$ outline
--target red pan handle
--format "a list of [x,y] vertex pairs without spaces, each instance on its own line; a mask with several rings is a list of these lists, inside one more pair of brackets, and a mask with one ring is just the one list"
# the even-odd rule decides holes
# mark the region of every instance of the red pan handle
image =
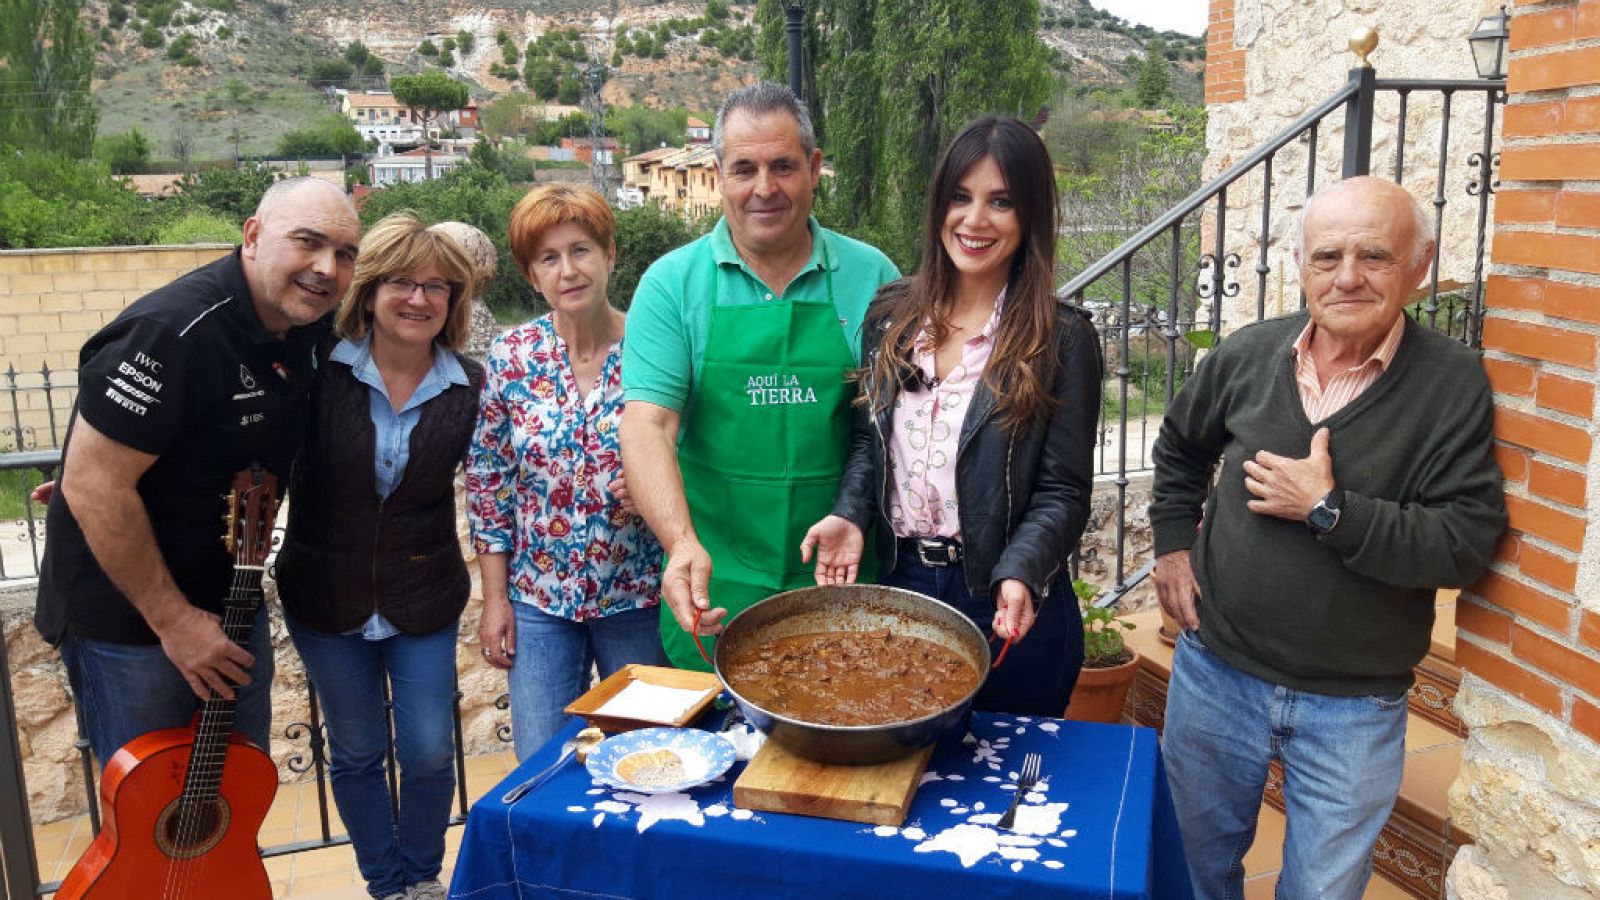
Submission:
[[714,670],[715,666],[711,658],[707,653],[705,648],[700,639],[699,629],[701,617],[705,611],[696,607],[694,619],[691,630],[691,636],[695,645],[706,665]]

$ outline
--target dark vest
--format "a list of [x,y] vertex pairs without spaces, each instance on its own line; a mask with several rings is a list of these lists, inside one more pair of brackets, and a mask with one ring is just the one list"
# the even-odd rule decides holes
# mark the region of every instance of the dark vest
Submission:
[[311,628],[333,633],[352,632],[377,611],[406,634],[428,634],[454,622],[467,602],[470,583],[456,531],[454,476],[467,451],[476,420],[483,367],[458,355],[471,386],[452,385],[422,406],[422,417],[410,435],[410,455],[403,477],[387,498],[379,500],[373,470],[376,435],[369,408],[369,388],[357,380],[348,364],[329,362],[312,391],[312,422],[290,478],[288,530],[275,567],[284,611]]

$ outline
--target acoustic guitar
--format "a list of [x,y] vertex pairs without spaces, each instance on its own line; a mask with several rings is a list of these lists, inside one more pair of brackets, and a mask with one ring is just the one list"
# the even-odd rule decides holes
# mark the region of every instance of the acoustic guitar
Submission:
[[[235,703],[214,695],[203,703],[191,727],[164,729],[142,735],[121,748],[104,768],[101,784],[103,828],[63,882],[55,897],[92,900],[128,900],[226,897],[230,900],[270,900],[272,891],[255,839],[277,789],[277,770],[268,753],[233,731]],[[275,477],[256,468],[236,474],[230,491],[225,541],[235,564],[222,624],[228,638],[243,646],[262,600],[261,581],[278,504]]]

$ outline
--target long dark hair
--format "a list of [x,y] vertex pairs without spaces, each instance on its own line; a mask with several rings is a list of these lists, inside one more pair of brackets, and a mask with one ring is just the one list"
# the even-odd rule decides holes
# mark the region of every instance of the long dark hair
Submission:
[[950,336],[950,312],[957,272],[941,238],[944,221],[961,178],[984,157],[992,157],[1001,171],[1021,228],[1021,242],[1011,262],[1006,297],[983,381],[996,398],[996,411],[1005,430],[1015,432],[1050,412],[1055,403],[1051,389],[1059,366],[1055,351],[1058,305],[1052,289],[1059,204],[1053,170],[1045,144],[1031,128],[1014,118],[987,116],[972,122],[951,142],[937,165],[929,191],[920,266],[903,290],[886,292],[869,317],[865,327],[884,330],[879,351],[862,372],[868,405],[878,412],[892,402],[896,392],[916,377],[913,342],[927,321],[935,346]]

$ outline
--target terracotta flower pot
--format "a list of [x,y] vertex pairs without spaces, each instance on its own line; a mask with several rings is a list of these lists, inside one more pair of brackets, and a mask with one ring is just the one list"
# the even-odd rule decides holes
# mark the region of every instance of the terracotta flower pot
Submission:
[[1078,721],[1116,723],[1120,721],[1127,695],[1140,662],[1139,653],[1130,649],[1133,657],[1127,662],[1117,666],[1102,668],[1085,667],[1081,670],[1063,718]]
[[1160,612],[1160,620],[1161,624],[1158,631],[1158,639],[1164,644],[1170,647],[1175,646],[1176,639],[1181,630],[1177,620],[1162,608]]

